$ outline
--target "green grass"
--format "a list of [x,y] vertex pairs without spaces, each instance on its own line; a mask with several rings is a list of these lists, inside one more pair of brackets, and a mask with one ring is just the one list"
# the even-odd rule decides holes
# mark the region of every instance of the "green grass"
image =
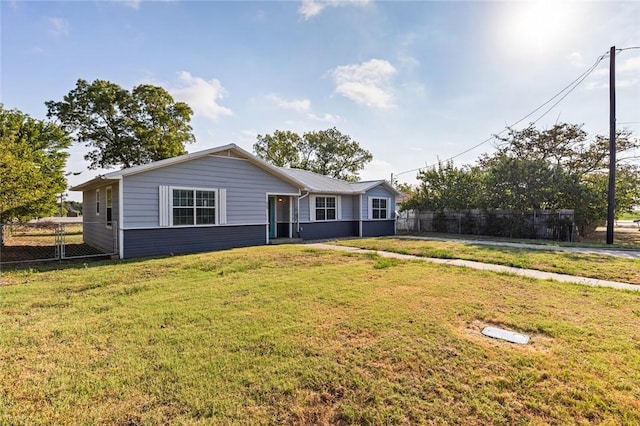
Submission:
[[617,219],[622,220],[635,220],[640,219],[640,210],[634,210],[633,212],[625,213],[621,214],[619,218]]
[[360,239],[333,241],[333,244],[355,247],[366,249],[387,251],[424,257],[448,259],[461,259],[528,269],[567,274],[585,277],[616,281],[640,285],[640,259],[633,259],[591,254],[586,254],[556,251],[551,247],[547,250],[536,250],[499,246],[491,246],[459,241],[410,240],[391,238],[368,238]]
[[[102,262],[66,265],[66,269],[18,269],[2,274],[0,292],[0,424],[463,424],[640,424],[640,294],[563,284],[427,263],[382,259],[377,256],[318,251],[298,246],[270,246],[198,255],[125,262]],[[483,337],[479,330],[489,323],[531,335],[531,345],[519,346]]]
[[497,237],[478,235],[425,232],[413,232],[405,233],[405,235],[411,235],[429,237],[450,239],[469,240],[508,242],[542,245],[552,246],[573,247],[601,248],[640,249],[640,233],[638,227],[633,225],[629,227],[616,227],[614,231],[614,244],[606,244],[606,227],[599,227],[593,232],[585,237],[580,237],[578,242],[567,242],[550,240],[534,239],[519,239],[503,237]]

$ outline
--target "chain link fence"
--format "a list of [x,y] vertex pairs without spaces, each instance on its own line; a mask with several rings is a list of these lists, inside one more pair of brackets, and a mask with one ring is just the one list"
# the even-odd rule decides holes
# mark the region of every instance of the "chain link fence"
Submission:
[[527,239],[542,239],[573,242],[575,237],[574,210],[539,210],[522,212],[499,210],[479,210],[451,211],[446,209],[442,211],[405,211],[397,220],[397,230],[403,232],[430,232],[456,234],[477,235]]
[[83,223],[61,223],[50,221],[16,224],[1,224],[0,264],[7,264],[27,262],[48,261],[113,255],[118,253],[117,227],[115,222],[111,229],[113,244],[113,250],[100,250],[86,243],[83,237]]

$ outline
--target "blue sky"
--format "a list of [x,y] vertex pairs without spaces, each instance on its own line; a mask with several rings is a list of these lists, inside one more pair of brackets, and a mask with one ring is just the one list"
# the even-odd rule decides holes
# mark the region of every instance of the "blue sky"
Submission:
[[[46,118],[45,100],[61,100],[75,85],[77,79],[106,79],[130,90],[138,84],[151,83],[165,87],[176,99],[189,103],[195,112],[192,122],[197,142],[187,147],[190,152],[233,142],[250,151],[257,135],[280,130],[302,132],[337,127],[374,154],[374,161],[360,174],[363,179],[385,178],[455,156],[505,128],[549,99],[585,71],[614,44],[618,49],[640,45],[640,2],[574,2],[552,1],[497,2],[442,2],[306,1],[300,2],[128,1],[1,1],[0,101],[7,108],[16,108],[36,118]],[[608,59],[604,60],[570,95],[537,123],[548,128],[556,122],[583,123],[587,132],[608,134]],[[640,134],[640,49],[622,51],[617,57],[617,115],[620,125]],[[83,160],[84,146],[73,147],[67,170],[83,174],[69,179],[72,185],[91,178],[100,171],[88,171]],[[455,159],[455,164],[468,164],[492,148],[491,141]],[[399,181],[415,183],[415,172],[400,174]],[[545,108],[518,127],[538,118]]]

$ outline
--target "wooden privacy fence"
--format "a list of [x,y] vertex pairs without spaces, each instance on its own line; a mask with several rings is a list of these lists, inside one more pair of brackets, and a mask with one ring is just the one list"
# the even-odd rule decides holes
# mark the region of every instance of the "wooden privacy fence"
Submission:
[[429,232],[492,236],[513,238],[542,239],[573,242],[575,237],[575,223],[573,210],[535,210],[523,212],[500,210],[485,210],[473,209],[461,211],[453,211],[445,209],[444,211],[404,211],[396,221],[397,230],[401,232]]
[[100,250],[85,243],[83,236],[83,223],[32,222],[34,223],[10,224],[1,224],[0,264],[6,264],[83,258],[113,255],[118,253],[118,225],[114,222],[111,230],[113,242],[111,250]]

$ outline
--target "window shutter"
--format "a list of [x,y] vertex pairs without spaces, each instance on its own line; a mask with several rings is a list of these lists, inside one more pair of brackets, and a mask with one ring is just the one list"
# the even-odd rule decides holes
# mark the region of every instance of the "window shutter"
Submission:
[[315,207],[316,201],[316,196],[312,196],[314,195],[310,196],[309,197],[309,201],[310,217],[310,221],[316,221],[316,211]]
[[368,216],[367,216],[369,220],[373,219],[373,197],[368,197]]
[[389,219],[394,219],[394,217],[392,215],[395,209],[395,204],[392,208],[391,200],[392,202],[392,198],[387,198],[387,214],[386,218]]
[[218,223],[222,225],[227,223],[227,189],[218,189],[218,199],[217,206],[219,218]]
[[170,188],[169,186],[161,185],[159,188],[159,207],[158,211],[159,213],[159,226],[164,227],[170,226],[171,210],[171,199]]
[[336,219],[338,220],[342,220],[342,211],[341,200],[341,196],[336,196]]

